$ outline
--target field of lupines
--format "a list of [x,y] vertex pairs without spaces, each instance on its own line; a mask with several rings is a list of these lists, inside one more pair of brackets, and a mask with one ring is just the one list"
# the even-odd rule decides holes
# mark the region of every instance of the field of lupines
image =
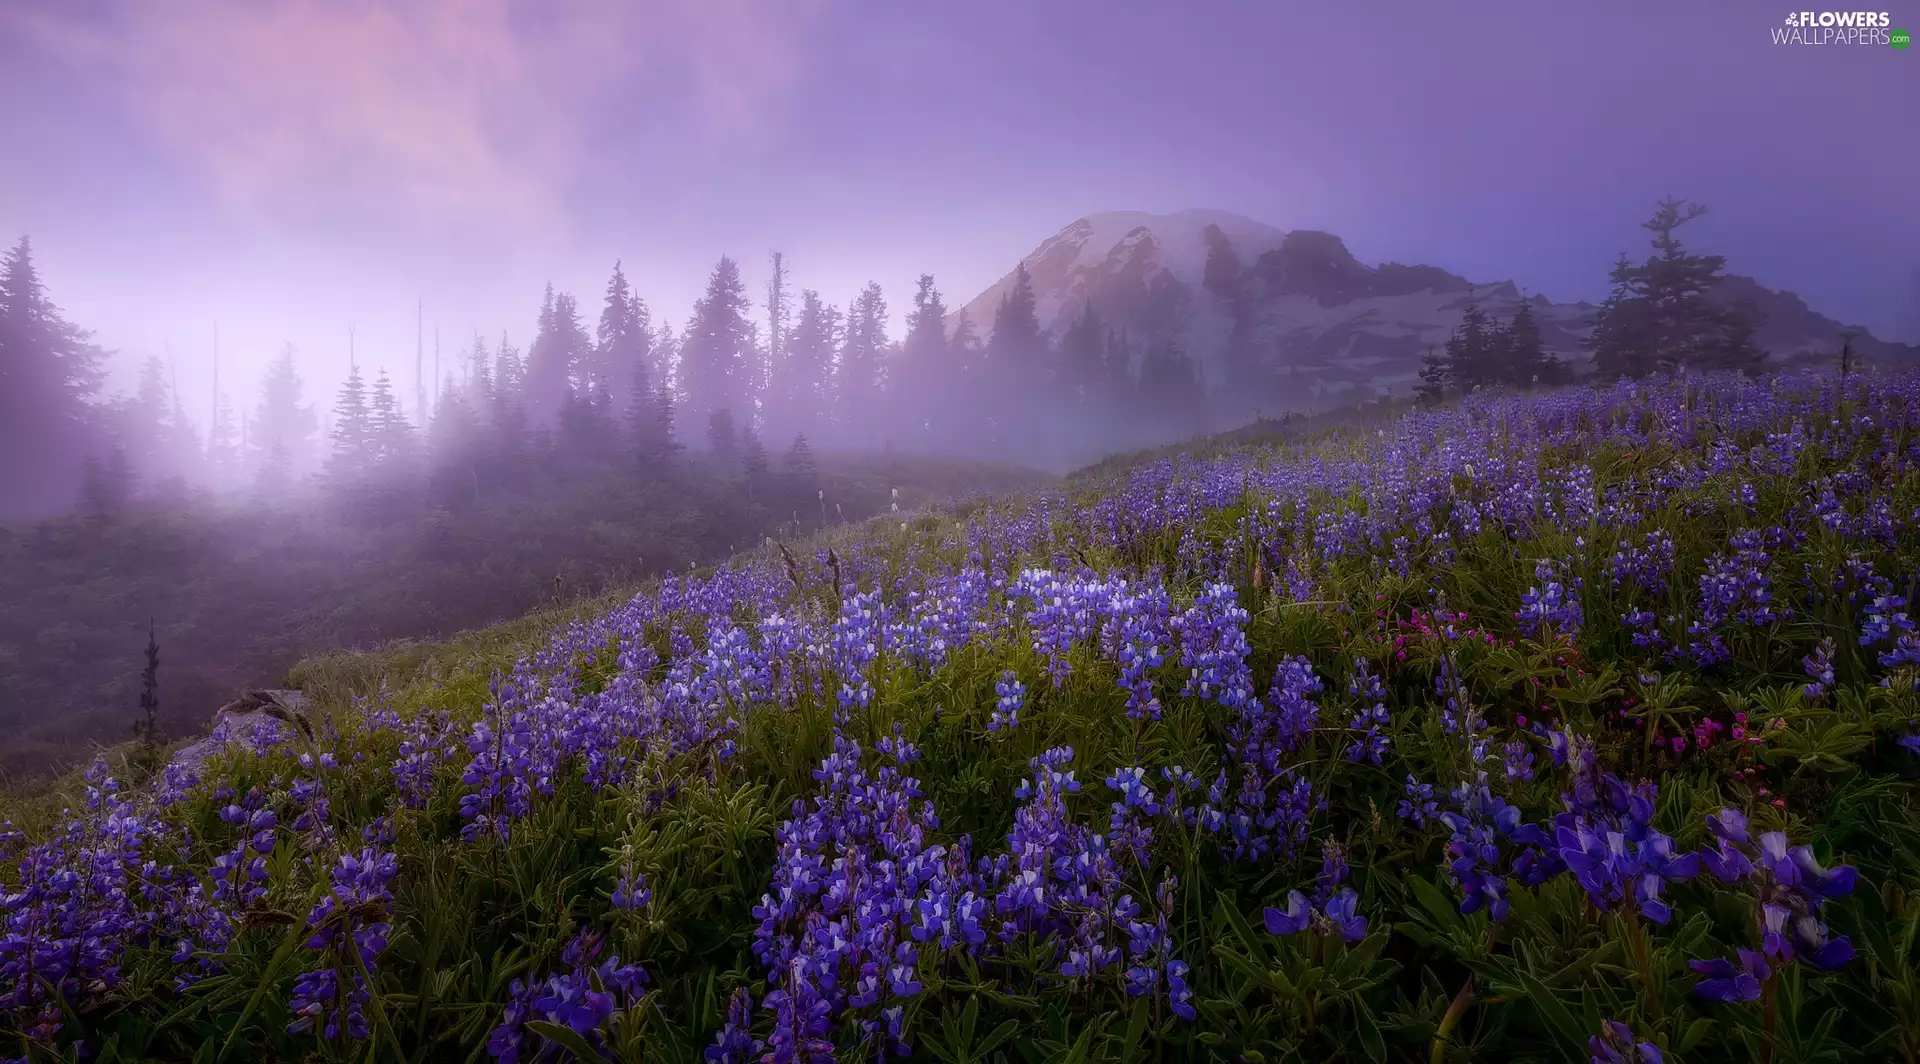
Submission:
[[102,761],[66,814],[9,827],[0,856],[0,1055],[31,1060],[704,1060],[1495,1060],[1690,1061],[1920,1059],[1919,637],[1907,612],[1920,564],[1920,375],[1760,380],[1692,379],[1483,400],[1270,453],[1156,462],[1053,496],[875,525],[791,555],[771,545],[716,572],[671,579],[502,670],[403,679],[307,732],[270,720],[198,770],[177,763],[142,780]]

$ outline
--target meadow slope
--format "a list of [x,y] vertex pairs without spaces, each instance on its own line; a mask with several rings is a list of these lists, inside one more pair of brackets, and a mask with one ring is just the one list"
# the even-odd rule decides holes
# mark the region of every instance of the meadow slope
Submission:
[[858,1060],[1416,1060],[1777,1061],[1920,1058],[1920,812],[1916,812],[1920,642],[1906,611],[1920,563],[1920,374],[1699,378],[1496,398],[1260,449],[1107,466],[1056,491],[870,524],[661,582],[636,597],[389,654],[316,660],[295,673],[322,706],[310,722],[265,720],[197,771],[141,752],[102,762],[68,793],[14,801],[0,873],[0,1053],[52,1060],[288,1060]]

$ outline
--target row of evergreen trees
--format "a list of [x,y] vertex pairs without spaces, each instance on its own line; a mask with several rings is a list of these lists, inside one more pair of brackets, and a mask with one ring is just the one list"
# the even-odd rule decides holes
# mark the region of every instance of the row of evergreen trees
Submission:
[[[889,305],[879,284],[868,284],[843,310],[792,284],[785,259],[776,253],[758,313],[736,260],[721,258],[682,331],[657,322],[616,262],[591,332],[573,295],[547,288],[525,353],[503,336],[492,348],[476,336],[454,373],[418,390],[410,413],[384,369],[368,377],[357,360],[325,415],[309,399],[291,347],[270,362],[256,402],[238,413],[218,389],[204,433],[186,413],[164,360],[148,358],[131,396],[100,401],[103,355],[85,332],[65,321],[47,296],[24,238],[0,263],[0,514],[46,513],[72,502],[74,472],[84,468],[83,502],[95,509],[113,509],[137,492],[184,491],[188,483],[282,495],[311,474],[370,513],[390,510],[423,478],[442,499],[471,498],[537,470],[614,465],[658,473],[686,449],[717,452],[737,465],[764,460],[765,441],[806,441],[836,449],[894,447],[1041,464],[1062,463],[1205,429],[1207,397],[1196,361],[1168,340],[1142,345],[1083,305],[1054,339],[1041,328],[1031,279],[1020,268],[982,338],[963,312],[953,321],[931,274],[919,277],[900,343],[889,341]],[[1752,309],[1711,299],[1725,260],[1686,252],[1674,232],[1705,208],[1666,200],[1648,223],[1655,254],[1642,263],[1618,262],[1591,341],[1594,370],[1609,377],[1690,368],[1749,368],[1760,361]],[[1421,396],[1562,382],[1572,369],[1546,352],[1532,305],[1523,301],[1505,322],[1470,303],[1459,330],[1421,367]],[[1210,249],[1207,286],[1237,299],[1226,383],[1250,388],[1256,370],[1234,354],[1254,347],[1244,293],[1226,284],[1234,266],[1229,246]]]

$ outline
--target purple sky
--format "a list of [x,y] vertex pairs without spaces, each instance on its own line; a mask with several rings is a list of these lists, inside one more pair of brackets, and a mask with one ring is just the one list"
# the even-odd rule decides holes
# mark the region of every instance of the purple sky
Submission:
[[[1478,280],[1512,279],[1557,299],[1601,297],[1613,256],[1645,247],[1637,224],[1662,194],[1707,201],[1713,210],[1686,234],[1767,284],[1799,291],[1819,310],[1889,335],[1907,329],[1912,270],[1920,264],[1920,48],[1776,46],[1770,36],[1787,9],[1725,0],[1396,2],[976,0],[903,4],[873,0],[474,0],[444,4],[334,0],[13,0],[0,14],[0,237],[31,233],[56,299],[126,362],[170,348],[190,402],[204,403],[215,320],[230,394],[287,340],[327,387],[344,369],[350,324],[363,360],[411,382],[416,296],[451,353],[477,330],[527,340],[544,280],[576,293],[592,315],[616,256],[657,313],[679,326],[715,257],[741,257],[757,290],[770,250],[787,252],[798,282],[843,303],[869,278],[886,285],[898,327],[914,275],[931,270],[954,305],[991,283],[1039,241],[1083,213],[1223,207],[1283,227],[1333,230],[1364,260],[1435,263]],[[1920,29],[1920,1],[1905,0],[1892,25]]]

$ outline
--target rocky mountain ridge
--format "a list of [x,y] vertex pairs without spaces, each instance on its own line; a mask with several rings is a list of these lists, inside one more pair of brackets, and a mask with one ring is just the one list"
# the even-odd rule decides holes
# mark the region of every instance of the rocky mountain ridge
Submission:
[[[1063,228],[1024,257],[1042,327],[1057,335],[1088,301],[1108,323],[1126,330],[1138,345],[1170,337],[1199,359],[1210,381],[1218,384],[1235,320],[1219,284],[1208,276],[1209,249],[1223,239],[1239,269],[1234,290],[1249,302],[1247,345],[1293,406],[1304,408],[1411,390],[1425,349],[1444,343],[1472,299],[1497,318],[1509,318],[1523,297],[1531,303],[1549,351],[1579,367],[1588,361],[1584,346],[1598,306],[1587,302],[1555,302],[1540,294],[1526,295],[1515,282],[1476,283],[1438,266],[1359,262],[1335,234],[1311,230],[1286,231],[1222,210],[1191,210],[1170,214],[1123,211],[1088,215]],[[1760,344],[1783,362],[1838,352],[1848,327],[1814,311],[1794,293],[1769,289],[1748,276],[1728,275],[1717,297],[1753,300],[1762,313]],[[1012,270],[961,308],[982,338],[989,334],[996,308],[1015,282]],[[1855,350],[1868,360],[1920,359],[1920,347],[1886,341],[1856,329]]]

